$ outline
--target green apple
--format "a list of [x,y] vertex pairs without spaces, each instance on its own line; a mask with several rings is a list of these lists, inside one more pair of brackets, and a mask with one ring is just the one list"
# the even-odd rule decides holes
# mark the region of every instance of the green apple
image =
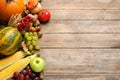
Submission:
[[42,72],[40,71],[44,70],[45,66],[45,62],[42,58],[38,57],[33,58],[30,62],[30,65],[31,69],[35,72]]

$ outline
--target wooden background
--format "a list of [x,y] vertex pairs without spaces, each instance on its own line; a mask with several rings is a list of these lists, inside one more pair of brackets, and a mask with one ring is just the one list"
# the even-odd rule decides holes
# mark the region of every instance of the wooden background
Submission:
[[44,9],[48,9],[52,13],[52,17],[49,23],[40,25],[42,26],[43,37],[39,41],[39,45],[41,46],[41,50],[40,52],[41,56],[45,59],[46,63],[45,76],[45,80],[120,80],[120,0],[43,0],[42,4],[42,8]]

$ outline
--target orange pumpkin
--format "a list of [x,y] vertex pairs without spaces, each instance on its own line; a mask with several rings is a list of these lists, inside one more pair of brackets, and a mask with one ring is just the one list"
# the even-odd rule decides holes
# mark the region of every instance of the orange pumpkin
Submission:
[[38,2],[38,0],[29,0],[32,2]]
[[24,0],[0,0],[0,20],[4,21],[8,21],[10,17],[14,14],[18,13],[22,13],[24,10]]

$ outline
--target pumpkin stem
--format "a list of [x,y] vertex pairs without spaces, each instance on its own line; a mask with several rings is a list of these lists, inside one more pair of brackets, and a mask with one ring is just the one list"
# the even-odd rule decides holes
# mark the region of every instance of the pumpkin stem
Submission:
[[7,3],[9,3],[14,0],[6,0]]

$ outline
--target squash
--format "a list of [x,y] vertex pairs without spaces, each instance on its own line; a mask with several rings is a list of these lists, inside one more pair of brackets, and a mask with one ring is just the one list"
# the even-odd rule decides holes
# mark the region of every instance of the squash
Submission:
[[0,20],[3,21],[8,22],[9,18],[13,15],[17,14],[18,13],[22,13],[24,10],[24,0],[0,0]]
[[18,30],[17,29],[17,28],[10,27],[6,27],[0,30],[0,54],[5,55],[10,55],[16,52],[19,48],[21,44],[22,40],[22,36]]

